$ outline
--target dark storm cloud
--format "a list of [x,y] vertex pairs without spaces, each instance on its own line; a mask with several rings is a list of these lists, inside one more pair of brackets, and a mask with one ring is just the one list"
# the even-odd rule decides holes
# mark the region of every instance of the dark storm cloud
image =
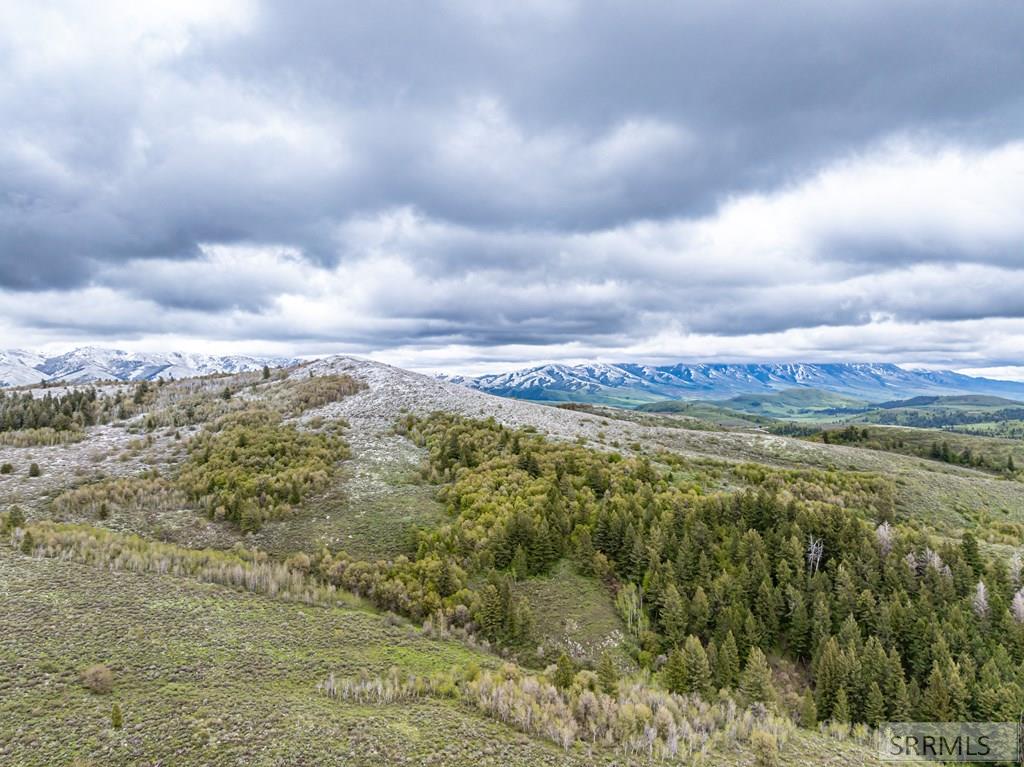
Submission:
[[[123,337],[148,333],[311,341],[343,335],[366,349],[416,345],[629,347],[666,331],[731,337],[821,327],[859,327],[893,318],[913,324],[1020,316],[1021,228],[1006,222],[1020,211],[1024,96],[1024,4],[938,0],[758,3],[472,2],[220,2],[95,8],[68,0],[47,12],[28,7],[0,10],[0,310],[7,326]],[[37,310],[42,295],[77,307],[69,313]]]

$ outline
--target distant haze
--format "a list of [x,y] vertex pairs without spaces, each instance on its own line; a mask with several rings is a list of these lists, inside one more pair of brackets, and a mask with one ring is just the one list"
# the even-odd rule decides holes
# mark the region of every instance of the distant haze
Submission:
[[86,343],[135,351],[294,356],[352,353],[428,371],[499,372],[543,362],[889,362],[1024,379],[1024,3],[959,0],[668,3],[454,0],[440,2],[78,1],[0,3],[0,347],[59,353]]

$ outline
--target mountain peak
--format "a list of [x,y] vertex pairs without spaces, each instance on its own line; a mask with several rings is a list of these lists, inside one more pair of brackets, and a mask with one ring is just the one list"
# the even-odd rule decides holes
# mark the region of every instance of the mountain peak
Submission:
[[606,402],[626,405],[668,399],[723,399],[739,395],[766,394],[797,388],[817,389],[871,401],[881,401],[921,395],[986,394],[1024,399],[1024,383],[975,378],[950,371],[909,370],[887,362],[829,363],[786,362],[741,364],[721,363],[674,364],[661,366],[633,363],[592,363],[576,365],[554,363],[511,372],[450,380],[473,388],[502,396],[534,400]]
[[281,367],[295,364],[297,360],[281,358],[238,355],[218,356],[183,352],[155,353],[133,352],[94,346],[82,346],[57,355],[50,356],[22,350],[0,351],[0,387],[37,384],[41,381],[71,383],[87,383],[100,380],[135,381],[162,378],[185,378],[220,373],[233,373],[258,370],[264,366]]

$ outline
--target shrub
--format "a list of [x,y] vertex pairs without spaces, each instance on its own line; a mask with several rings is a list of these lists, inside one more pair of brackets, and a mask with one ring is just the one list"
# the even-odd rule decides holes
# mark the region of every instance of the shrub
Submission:
[[111,714],[111,725],[113,729],[121,729],[123,726],[123,716],[119,704],[115,702],[112,707]]
[[20,507],[16,505],[11,507],[10,511],[6,517],[4,529],[7,530],[23,527],[25,524],[26,519],[24,513]]
[[336,462],[349,456],[345,443],[338,437],[301,431],[290,425],[282,424],[280,415],[270,410],[254,410],[222,417],[193,441],[189,446],[190,456],[179,477],[179,485],[215,519],[224,518],[236,524],[245,531],[258,529],[265,520],[283,517],[309,493],[324,488],[333,474]]
[[295,384],[291,394],[290,411],[295,414],[336,402],[368,388],[365,383],[348,375],[328,375],[308,379]]
[[37,477],[41,476],[41,469],[37,463],[33,462],[30,466],[28,474],[29,477]]
[[100,664],[95,664],[85,669],[82,673],[82,684],[93,693],[100,694],[109,694],[113,689],[113,673],[106,665]]
[[777,767],[779,763],[778,748],[776,736],[772,733],[761,729],[755,729],[751,736],[751,744],[754,752],[755,764],[759,767]]
[[0,473],[5,475],[13,473],[14,468],[12,464],[7,462],[0,466]]

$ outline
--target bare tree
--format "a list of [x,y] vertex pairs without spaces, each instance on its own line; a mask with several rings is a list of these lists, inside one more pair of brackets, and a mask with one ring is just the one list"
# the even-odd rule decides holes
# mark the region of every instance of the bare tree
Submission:
[[983,618],[988,614],[989,608],[987,588],[983,581],[979,580],[976,587],[974,596],[972,600],[972,608],[977,616]]
[[891,527],[888,521],[883,521],[876,529],[876,540],[883,557],[887,557],[892,548],[894,535]]
[[824,545],[821,538],[816,538],[810,535],[806,554],[808,569],[813,574],[817,572],[824,552]]

